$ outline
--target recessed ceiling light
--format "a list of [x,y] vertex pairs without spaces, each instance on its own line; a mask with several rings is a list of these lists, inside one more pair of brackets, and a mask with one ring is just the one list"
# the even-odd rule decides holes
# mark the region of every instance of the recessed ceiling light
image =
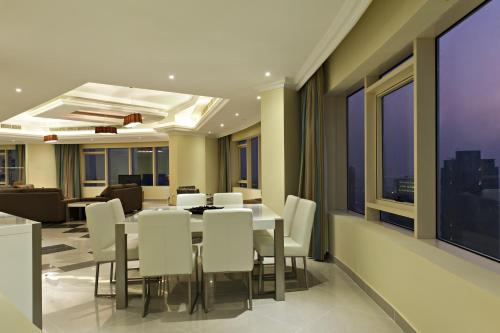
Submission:
[[261,96],[257,96],[257,100],[261,100]]
[[265,72],[265,76],[267,77],[271,76],[271,73],[269,72]]
[[212,131],[208,131],[208,134],[212,134]]
[[224,127],[224,124],[222,123],[221,122],[220,127]]
[[238,117],[239,115],[239,113],[235,113],[235,116]]
[[175,79],[175,75],[171,74],[169,76],[170,81],[171,80]]
[[14,90],[18,93],[21,93],[22,91],[22,89],[21,88],[17,88]]

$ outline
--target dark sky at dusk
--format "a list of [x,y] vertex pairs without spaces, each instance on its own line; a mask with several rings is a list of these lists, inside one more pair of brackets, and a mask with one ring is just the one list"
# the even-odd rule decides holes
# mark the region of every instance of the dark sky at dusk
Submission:
[[439,93],[438,97],[439,117],[440,166],[444,165],[443,160],[453,158],[456,150],[481,150],[483,158],[496,158],[496,165],[500,165],[500,23],[500,1],[494,0],[484,6],[464,21],[442,36],[438,41],[439,49]]

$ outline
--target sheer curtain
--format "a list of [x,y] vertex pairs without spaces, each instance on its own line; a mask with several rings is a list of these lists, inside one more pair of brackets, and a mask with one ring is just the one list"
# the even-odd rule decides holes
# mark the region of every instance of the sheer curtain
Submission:
[[301,160],[299,184],[299,196],[311,200],[315,201],[317,205],[311,241],[311,254],[314,259],[323,261],[328,250],[328,228],[326,214],[326,204],[324,186],[324,148],[323,125],[323,108],[325,88],[324,81],[323,67],[320,67],[316,73],[308,80],[300,92],[301,96],[301,148],[300,156]]

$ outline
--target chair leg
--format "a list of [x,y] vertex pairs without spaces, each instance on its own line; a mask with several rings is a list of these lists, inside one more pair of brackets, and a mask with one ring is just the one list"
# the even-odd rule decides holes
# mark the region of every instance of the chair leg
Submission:
[[113,277],[114,263],[112,262],[110,262],[110,283],[113,283]]
[[306,257],[303,257],[304,274],[305,283],[306,289],[309,289],[308,275],[307,268],[307,264]]
[[297,272],[296,257],[291,257],[292,265],[292,271],[295,277],[297,277]]
[[97,297],[98,293],[98,287],[99,277],[99,273],[100,263],[96,263],[96,270],[95,281],[94,296]]
[[[148,313],[149,304],[150,300],[150,280],[149,278],[145,278],[144,280],[143,278],[143,288],[145,289],[143,293],[144,302],[143,305],[143,317],[147,317],[146,316]],[[144,295],[145,293],[145,297]]]
[[207,313],[208,313],[208,300],[207,302],[208,297],[207,278],[206,274],[202,272],[202,276],[203,292],[203,304],[204,312]]
[[252,271],[248,272],[248,306],[249,310],[252,310],[253,308],[252,300],[253,296],[252,277]]
[[147,316],[146,315],[146,299],[147,297],[146,292],[147,294],[146,285],[146,278],[142,278],[142,294],[143,312],[143,317]]
[[263,257],[260,257],[259,255],[259,272],[258,289],[258,293],[261,294],[263,293]]

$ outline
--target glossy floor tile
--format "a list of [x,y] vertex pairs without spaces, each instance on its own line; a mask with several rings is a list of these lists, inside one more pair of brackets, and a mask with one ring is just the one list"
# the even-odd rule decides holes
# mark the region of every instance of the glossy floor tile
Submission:
[[[209,299],[210,311],[207,315],[199,305],[193,316],[187,313],[187,285],[185,279],[173,277],[169,278],[169,290],[164,297],[152,300],[150,313],[146,318],[142,318],[141,286],[137,284],[130,285],[130,300],[128,310],[116,310],[114,298],[94,298],[93,294],[95,270],[88,238],[81,238],[85,233],[74,232],[66,233],[66,228],[44,228],[42,232],[43,246],[65,244],[76,249],[43,255],[43,330],[50,333],[63,332],[288,332],[402,332],[393,320],[339,268],[331,263],[321,263],[310,260],[308,264],[311,288],[307,290],[299,290],[303,285],[301,267],[299,263],[298,280],[287,283],[287,288],[297,290],[286,292],[286,302],[275,302],[270,294],[254,296],[253,311],[246,310],[246,286],[241,274],[218,274],[213,282]],[[109,264],[103,264],[101,268],[99,293],[112,293],[114,286],[109,283]],[[265,281],[265,290],[272,291],[272,281]],[[130,270],[129,276],[138,276],[138,270]],[[266,271],[272,270],[272,266],[266,266]],[[258,285],[254,279],[254,289]]]

